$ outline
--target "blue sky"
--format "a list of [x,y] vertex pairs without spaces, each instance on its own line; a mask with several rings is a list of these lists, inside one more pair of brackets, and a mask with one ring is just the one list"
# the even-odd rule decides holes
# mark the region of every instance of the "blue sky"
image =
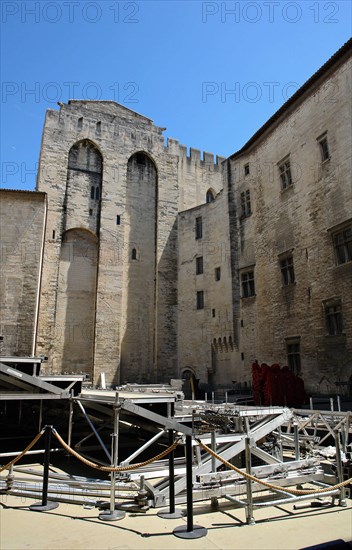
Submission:
[[156,125],[166,127],[165,136],[177,139],[183,144],[226,157],[241,147],[250,137],[351,35],[351,5],[349,1],[194,1],[77,1],[1,1],[2,41],[1,149],[2,188],[34,189],[43,123],[47,108],[58,109],[57,101],[66,102],[70,99],[105,99],[114,100],[152,119]]

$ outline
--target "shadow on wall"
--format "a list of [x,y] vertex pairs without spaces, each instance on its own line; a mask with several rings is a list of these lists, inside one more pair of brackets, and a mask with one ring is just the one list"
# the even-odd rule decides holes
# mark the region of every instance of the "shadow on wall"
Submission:
[[130,157],[127,167],[126,218],[127,230],[125,234],[128,244],[128,252],[124,274],[125,279],[123,286],[127,293],[125,300],[127,310],[124,333],[121,344],[120,383],[150,383],[156,381],[155,364],[155,343],[156,267],[157,217],[158,191],[157,186],[157,170],[155,165],[148,155],[139,151]]
[[56,344],[57,352],[61,357],[63,372],[78,373],[82,372],[88,374],[92,379],[94,360],[94,336],[96,297],[97,263],[98,259],[98,238],[86,230],[76,229],[67,232],[64,236],[61,251],[59,274],[59,284],[57,300],[56,331]]

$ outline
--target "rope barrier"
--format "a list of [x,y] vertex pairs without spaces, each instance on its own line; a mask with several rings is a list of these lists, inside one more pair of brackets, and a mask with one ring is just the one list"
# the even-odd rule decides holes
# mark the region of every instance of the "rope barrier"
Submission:
[[95,463],[85,458],[69,446],[62,438],[54,428],[53,433],[57,439],[66,450],[75,457],[86,465],[101,471],[108,472],[121,472],[133,470],[138,468],[143,467],[156,461],[164,457],[171,452],[177,447],[179,440],[175,440],[175,442],[168,448],[152,458],[144,462],[142,462],[131,465],[117,467],[113,467],[103,466]]
[[200,440],[196,438],[196,440],[203,449],[220,461],[229,468],[233,470],[247,479],[249,479],[254,482],[256,482],[271,489],[280,491],[285,492],[289,494],[296,495],[304,495],[325,493],[337,490],[351,483],[352,483],[352,477],[334,486],[329,487],[322,489],[309,489],[305,490],[295,489],[289,489],[285,487],[276,486],[268,482],[266,482],[256,477],[241,470],[216,453],[206,445]]
[[[271,489],[285,492],[294,495],[310,495],[325,493],[338,490],[347,485],[352,483],[352,477],[333,486],[321,489],[309,489],[305,490],[297,489],[289,489],[285,487],[278,486],[262,480],[241,470],[216,453],[199,439],[195,439],[203,450],[204,450],[228,467],[247,479],[260,484]],[[85,458],[69,446],[53,427],[52,431],[56,438],[67,451],[86,465],[101,471],[108,472],[120,472],[129,471],[143,467],[163,458],[177,447],[179,439],[175,440],[172,445],[157,455],[145,461],[131,465],[115,467],[102,466],[91,461]],[[24,456],[36,443],[44,433],[45,429],[42,429],[27,447],[16,457],[11,461],[0,468],[0,473],[9,468]]]
[[1,467],[0,469],[0,473],[5,470],[8,469],[25,455],[36,443],[41,437],[43,434],[45,430],[43,428],[32,441],[20,454],[7,464],[6,465]]

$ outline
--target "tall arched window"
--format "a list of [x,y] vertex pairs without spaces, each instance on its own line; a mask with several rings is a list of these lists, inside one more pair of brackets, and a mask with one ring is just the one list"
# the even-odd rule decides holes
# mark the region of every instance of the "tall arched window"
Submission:
[[64,210],[63,231],[68,230],[78,226],[91,231],[98,236],[100,224],[100,202],[102,181],[103,163],[102,155],[96,146],[89,140],[85,139],[75,143],[71,148],[69,152]]

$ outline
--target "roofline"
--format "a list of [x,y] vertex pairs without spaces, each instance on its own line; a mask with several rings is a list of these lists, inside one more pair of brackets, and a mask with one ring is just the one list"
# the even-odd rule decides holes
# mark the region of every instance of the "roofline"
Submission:
[[152,124],[153,124],[153,120],[139,113],[138,112],[128,108],[121,104],[115,101],[111,100],[96,100],[76,99],[69,99],[67,105],[78,103],[92,104],[97,103],[108,103],[116,105],[123,109],[148,121]]
[[319,85],[319,80],[328,72],[332,69],[336,69],[352,54],[352,37],[323,65],[271,116],[244,145],[243,147],[228,157],[230,159],[234,159],[247,152],[255,142],[267,132],[274,124],[279,122],[280,117],[284,114],[296,103],[304,99],[304,95],[315,85]]
[[9,193],[7,192],[15,193],[26,194],[30,194],[34,196],[38,196],[39,195],[44,197],[48,194],[46,192],[33,190],[26,190],[16,189],[4,188],[0,188],[0,193],[3,192]]

